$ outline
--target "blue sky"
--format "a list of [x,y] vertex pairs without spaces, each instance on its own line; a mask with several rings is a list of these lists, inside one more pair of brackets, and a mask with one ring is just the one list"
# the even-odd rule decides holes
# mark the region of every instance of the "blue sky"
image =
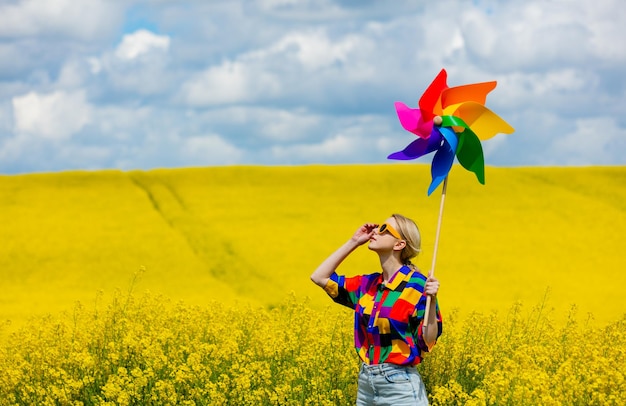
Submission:
[[601,0],[419,1],[243,0],[180,1],[82,0],[0,0],[0,174],[112,168],[129,169],[249,164],[270,165],[384,163],[388,154],[403,148],[415,137],[401,128],[393,106],[397,100],[413,105],[436,74],[445,67],[449,86],[496,80],[499,86],[488,96],[487,105],[512,125],[517,132],[482,142],[488,166],[626,165],[626,4],[621,0]]

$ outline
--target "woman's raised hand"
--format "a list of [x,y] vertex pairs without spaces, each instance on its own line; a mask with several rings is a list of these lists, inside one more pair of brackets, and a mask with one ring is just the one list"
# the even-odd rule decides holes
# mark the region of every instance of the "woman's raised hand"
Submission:
[[351,239],[347,241],[325,260],[321,263],[311,276],[311,280],[319,286],[323,288],[327,285],[330,278],[335,270],[348,255],[355,250],[357,246],[361,245],[368,241],[373,235],[378,225],[373,223],[366,223],[355,232]]
[[352,240],[356,242],[361,245],[369,241],[378,227],[378,224],[372,223],[366,223],[359,228],[353,235]]
[[427,295],[432,297],[436,297],[437,294],[439,289],[440,284],[437,278],[436,279],[432,273],[428,276],[428,277],[425,283],[424,291]]

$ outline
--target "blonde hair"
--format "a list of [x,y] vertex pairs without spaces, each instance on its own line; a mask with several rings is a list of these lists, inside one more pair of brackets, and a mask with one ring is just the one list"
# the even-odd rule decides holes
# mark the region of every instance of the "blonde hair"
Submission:
[[396,221],[398,228],[398,230],[406,243],[405,247],[402,249],[400,259],[403,264],[415,267],[411,262],[411,259],[417,256],[421,249],[421,238],[418,226],[413,220],[400,214],[392,214],[392,216]]

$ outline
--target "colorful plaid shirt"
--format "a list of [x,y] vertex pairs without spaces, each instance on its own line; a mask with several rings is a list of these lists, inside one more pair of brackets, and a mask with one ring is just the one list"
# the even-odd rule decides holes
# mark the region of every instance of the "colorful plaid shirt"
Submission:
[[[423,294],[426,277],[419,272],[413,270],[407,266],[402,266],[384,286],[381,273],[348,277],[333,274],[324,289],[335,302],[354,309],[355,313],[355,348],[361,360],[367,364],[391,363],[399,365],[418,365],[422,359],[422,353],[429,350],[422,336],[422,325],[427,297]],[[438,331],[437,338],[442,334],[442,321],[438,303],[436,303]]]

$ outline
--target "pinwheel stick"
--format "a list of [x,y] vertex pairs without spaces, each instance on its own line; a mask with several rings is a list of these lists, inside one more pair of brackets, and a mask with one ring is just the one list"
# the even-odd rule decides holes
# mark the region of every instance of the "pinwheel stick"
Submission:
[[[438,222],[436,231],[434,248],[433,252],[432,263],[429,273],[429,277],[434,275],[435,266],[436,262],[439,239],[444,207],[446,191],[447,188],[448,176],[445,176],[443,183]],[[423,326],[428,326],[429,315],[430,311],[431,297],[429,294],[427,298],[425,313],[424,319]]]

